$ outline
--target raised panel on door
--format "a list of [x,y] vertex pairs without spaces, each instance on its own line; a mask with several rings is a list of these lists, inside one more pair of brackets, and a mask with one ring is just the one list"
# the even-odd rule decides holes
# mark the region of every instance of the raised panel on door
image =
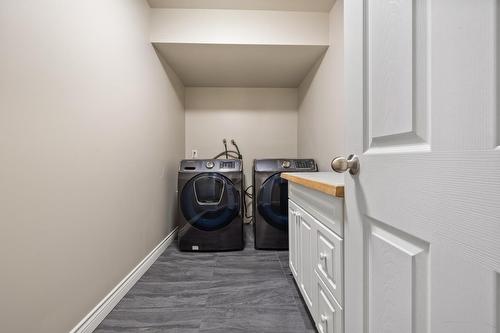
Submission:
[[299,270],[299,285],[306,303],[311,311],[313,311],[313,289],[314,283],[313,276],[314,272],[313,255],[314,243],[313,245],[314,237],[314,222],[310,216],[304,211],[301,208],[298,212],[298,220],[300,221],[299,244],[299,255],[300,259]]
[[315,256],[315,268],[318,274],[323,280],[328,288],[340,304],[343,304],[343,239],[317,221],[317,225],[315,233],[316,240],[315,241],[316,245]]
[[298,280],[298,251],[299,247],[298,240],[298,232],[299,230],[297,214],[297,209],[294,203],[289,200],[289,210],[288,214],[289,218],[289,263],[290,269],[292,273],[296,280]]
[[500,222],[500,150],[498,146],[499,114],[500,0],[421,1],[417,0],[351,0],[344,2],[347,139],[347,152],[359,156],[360,172],[356,175],[346,174],[345,190],[346,220],[344,231],[344,267],[345,333],[471,333],[500,333]]
[[343,311],[341,306],[336,301],[333,296],[329,293],[328,289],[318,275],[315,275],[316,279],[316,287],[317,297],[316,295],[317,304],[316,308],[317,316],[316,322],[319,333],[343,333]]
[[429,244],[399,231],[381,228],[375,221],[371,221],[368,242],[368,259],[369,293],[368,297],[370,318],[369,322],[370,332],[385,332],[389,333],[404,332],[425,332],[429,324],[428,313],[429,309],[429,290],[427,280],[429,276]]
[[428,141],[428,97],[428,26],[429,5],[428,0],[374,0],[366,2],[366,29],[365,46],[367,51],[365,60],[367,93],[366,98],[364,126],[364,150],[371,152],[385,152],[387,148],[400,148],[404,146],[406,150],[425,150],[429,148]]

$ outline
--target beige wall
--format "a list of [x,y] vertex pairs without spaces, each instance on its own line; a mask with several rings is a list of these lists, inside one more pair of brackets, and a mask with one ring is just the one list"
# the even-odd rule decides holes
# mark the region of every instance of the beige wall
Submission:
[[235,139],[244,157],[244,166],[247,184],[251,185],[252,163],[255,158],[295,157],[297,153],[297,90],[284,88],[186,88],[186,158],[191,158],[192,149],[198,149],[199,158],[210,158],[223,151],[222,138]]
[[0,2],[0,260],[0,332],[68,332],[137,264],[172,230],[175,196],[177,163],[184,155],[184,134],[183,89],[173,74],[167,75],[149,42],[148,20],[149,8],[145,2],[135,0],[37,1],[4,0]]
[[344,142],[344,101],[343,97],[344,89],[343,56],[344,52],[343,41],[343,0],[337,0],[330,13],[330,47],[323,59],[319,61],[303,82],[299,88],[298,152],[300,157],[314,157],[318,163],[321,171],[331,171],[330,164],[332,158],[345,153]]

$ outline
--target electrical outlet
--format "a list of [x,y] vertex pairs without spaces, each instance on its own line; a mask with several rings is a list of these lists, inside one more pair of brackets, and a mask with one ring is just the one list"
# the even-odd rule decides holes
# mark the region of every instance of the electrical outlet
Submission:
[[192,151],[192,158],[194,159],[198,158],[198,150],[194,149]]

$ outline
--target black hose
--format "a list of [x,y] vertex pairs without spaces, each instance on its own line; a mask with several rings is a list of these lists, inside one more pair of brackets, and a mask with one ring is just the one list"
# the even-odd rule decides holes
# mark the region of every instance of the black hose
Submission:
[[250,201],[248,204],[248,205],[245,202],[245,217],[249,219],[250,219],[250,224],[253,220],[254,215],[253,217],[253,215],[248,215],[248,206],[249,205],[253,202]]
[[225,148],[225,151],[226,159],[228,159],[228,150],[227,145],[227,141],[224,137],[223,142],[223,144]]
[[[233,154],[237,154],[237,152],[235,151],[228,150],[227,152],[227,156],[232,158],[234,159],[238,159],[238,156]],[[220,153],[211,159],[217,159],[221,156],[226,154],[226,152],[224,151]]]
[[239,148],[234,139],[231,139],[231,142],[234,147],[235,145],[236,151],[237,149],[238,158],[241,159],[242,159],[242,156],[240,152]]
[[246,196],[247,196],[251,199],[253,199],[253,194],[248,192],[249,189],[253,188],[253,185],[249,185],[244,191]]
[[[253,215],[249,215],[248,212],[249,211],[248,206],[252,204],[253,196],[252,194],[248,193],[248,190],[254,187],[252,186],[254,185],[250,185],[244,189],[244,212],[245,218],[250,219],[250,222],[248,223],[252,223],[254,217]],[[250,200],[247,204],[247,196]]]

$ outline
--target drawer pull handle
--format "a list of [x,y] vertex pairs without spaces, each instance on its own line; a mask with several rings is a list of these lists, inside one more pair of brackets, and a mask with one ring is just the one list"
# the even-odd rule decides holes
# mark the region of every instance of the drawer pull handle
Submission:
[[320,255],[319,256],[321,260],[323,260],[327,258],[327,254],[325,253],[320,253]]
[[323,322],[323,323],[327,321],[328,317],[327,316],[322,314],[320,317],[321,322]]

